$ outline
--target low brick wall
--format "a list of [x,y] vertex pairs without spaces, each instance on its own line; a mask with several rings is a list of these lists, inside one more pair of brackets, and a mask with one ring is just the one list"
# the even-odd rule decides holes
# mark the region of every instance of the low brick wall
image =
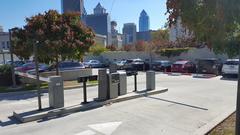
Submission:
[[[77,80],[78,77],[92,75],[92,69],[79,69],[81,70],[76,70],[62,71],[60,72],[60,76],[62,76],[64,81],[68,81]],[[55,76],[56,74],[56,72],[54,71],[52,72],[45,72],[40,74],[41,77],[46,77],[46,78],[50,76]]]
[[[84,76],[88,76],[93,74],[92,71],[92,69],[82,69],[78,70],[74,70],[64,71],[60,72],[60,76],[64,78],[62,79],[65,81],[70,81],[77,80],[78,77]],[[21,80],[20,78],[21,83],[26,84],[32,84],[36,83],[36,80],[28,77],[22,76],[21,75]],[[56,72],[54,71],[52,72],[45,72],[40,74],[40,77],[44,78],[48,79],[47,78],[51,76],[55,76],[56,74]],[[44,82],[43,80],[42,82]]]

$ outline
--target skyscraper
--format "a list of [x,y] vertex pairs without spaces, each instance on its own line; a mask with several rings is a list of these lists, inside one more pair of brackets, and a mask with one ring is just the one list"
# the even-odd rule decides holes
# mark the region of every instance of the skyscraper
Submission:
[[0,26],[0,32],[3,32],[3,28],[4,27]]
[[100,14],[105,14],[106,13],[106,9],[103,7],[102,6],[99,2],[98,4],[94,9],[94,13],[95,15]]
[[83,15],[85,11],[84,6],[84,0],[62,0],[62,11],[63,13],[70,12],[78,12],[82,15],[81,16]]
[[94,14],[88,15],[85,17],[86,23],[86,25],[92,28],[94,32],[98,34],[107,36],[107,45],[111,45],[112,44],[111,35],[111,28],[110,17],[108,13],[107,13],[105,8],[102,7],[100,3],[98,3],[98,4],[94,9]]
[[112,45],[113,45],[117,48],[121,48],[122,46],[122,35],[118,33],[118,30],[116,30],[117,24],[117,22],[115,21],[111,21],[111,29],[112,41]]
[[126,23],[125,25],[124,23],[123,32],[123,44],[125,45],[129,44],[133,44],[136,43],[136,39],[137,41],[136,36],[136,25],[133,23]]
[[142,32],[149,31],[150,27],[150,22],[149,17],[145,10],[143,10],[140,15],[139,20],[139,32]]

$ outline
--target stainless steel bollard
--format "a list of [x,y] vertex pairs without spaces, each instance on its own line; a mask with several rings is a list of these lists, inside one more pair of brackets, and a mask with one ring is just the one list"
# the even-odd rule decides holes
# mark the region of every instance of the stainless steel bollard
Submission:
[[119,87],[119,96],[127,94],[127,76],[125,72],[119,72],[119,78],[120,82]]
[[96,100],[107,100],[108,96],[107,98],[108,93],[107,95],[108,91],[108,79],[107,70],[105,69],[99,69],[98,74],[98,78],[99,76],[98,81],[98,99]]
[[146,74],[146,90],[155,90],[155,85],[156,87],[155,80],[155,72],[153,71],[147,71]]
[[58,76],[53,76],[49,77],[50,82],[49,83],[49,106],[52,108],[60,108],[64,107],[64,94],[63,81],[62,77]]

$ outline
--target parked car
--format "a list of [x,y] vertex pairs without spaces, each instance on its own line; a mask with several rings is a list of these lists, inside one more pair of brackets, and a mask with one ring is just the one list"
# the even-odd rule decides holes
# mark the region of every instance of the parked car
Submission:
[[120,68],[120,70],[124,68],[124,66],[126,63],[126,61],[117,61],[113,63],[116,64],[118,68],[119,70]]
[[[30,71],[30,70],[34,70],[35,68],[35,63],[27,63],[19,67],[16,67],[15,70],[17,71],[26,73]],[[49,66],[45,64],[41,64],[40,62],[39,66],[39,70],[40,72],[45,71],[49,69]]]
[[196,71],[196,66],[193,62],[185,60],[179,60],[181,61],[177,61],[172,65],[171,70],[173,72],[188,73],[195,73]]
[[146,68],[148,64],[143,61],[144,60],[138,59],[131,59],[127,60],[124,66],[124,69],[131,70],[129,69],[139,71],[146,70]]
[[[14,67],[20,67],[26,63],[23,61],[14,61],[13,63]],[[7,65],[11,65],[11,61],[7,61],[6,63]]]
[[214,58],[210,59],[198,59],[197,62],[197,73],[208,74],[213,74],[217,75],[221,74],[222,64],[223,63],[219,60]]
[[84,63],[85,67],[90,68],[103,68],[104,66],[105,65],[98,60],[90,60],[85,62]]
[[168,61],[157,60],[159,61],[154,61],[152,65],[153,70],[160,71],[164,71],[171,72],[171,70],[172,62]]
[[[84,64],[78,62],[70,61],[63,61],[61,62],[60,62],[58,66],[59,70],[59,71],[74,70],[84,69],[85,68]],[[55,64],[50,67],[50,71],[56,70],[56,64]]]
[[223,64],[222,71],[222,76],[225,77],[229,75],[238,75],[239,61],[239,59],[229,59]]

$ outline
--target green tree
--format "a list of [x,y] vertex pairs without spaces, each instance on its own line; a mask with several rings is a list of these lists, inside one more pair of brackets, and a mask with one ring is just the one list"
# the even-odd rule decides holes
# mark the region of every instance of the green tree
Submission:
[[169,39],[169,30],[167,29],[162,29],[164,30],[160,29],[156,31],[152,31],[151,33],[151,36],[153,41],[168,41]]
[[16,55],[21,59],[27,60],[31,57],[33,49],[33,46],[29,45],[29,43],[27,41],[26,31],[24,29],[20,28],[15,28],[11,31],[13,31],[12,38],[12,42],[11,44],[14,50],[13,50],[15,55]]
[[90,47],[89,51],[92,55],[97,56],[98,56],[103,53],[109,50],[102,45],[98,44],[95,45]]
[[167,12],[169,15],[168,21],[169,25],[173,25],[177,20],[181,19],[182,24],[188,29],[194,33],[194,37],[198,43],[205,43],[217,53],[225,53],[232,57],[234,56],[231,54],[238,54],[238,49],[230,49],[237,47],[231,44],[234,42],[239,42],[239,30],[240,16],[239,12],[240,0],[190,0],[192,1],[186,0],[167,0]]
[[[168,20],[170,25],[174,24],[180,17],[182,21],[182,24],[187,28],[193,32],[194,36],[198,42],[204,42],[216,52],[221,53],[229,53],[231,57],[239,55],[240,49],[239,45],[240,43],[240,12],[240,0],[167,0],[167,12],[169,16]],[[237,100],[236,131],[236,135],[240,135],[240,67],[239,72]]]
[[137,43],[135,45],[135,50],[139,52],[141,52],[146,51],[147,45],[148,44],[144,41],[140,40],[141,41],[137,41]]
[[[51,62],[56,62],[56,74],[59,74],[58,66],[59,60],[72,59],[76,59],[80,60],[85,53],[90,50],[89,49],[94,43],[94,34],[91,29],[87,27],[81,22],[79,13],[68,13],[60,14],[54,10],[50,10],[44,13],[36,15],[26,19],[27,24],[21,29],[17,28],[13,30],[13,35],[14,51],[16,55],[25,58],[29,56],[33,55],[33,46],[37,44],[38,56],[39,61],[48,63]],[[25,54],[26,49],[28,53]]]
[[114,45],[109,45],[105,47],[107,48],[107,49],[111,51],[117,51],[117,47]]

